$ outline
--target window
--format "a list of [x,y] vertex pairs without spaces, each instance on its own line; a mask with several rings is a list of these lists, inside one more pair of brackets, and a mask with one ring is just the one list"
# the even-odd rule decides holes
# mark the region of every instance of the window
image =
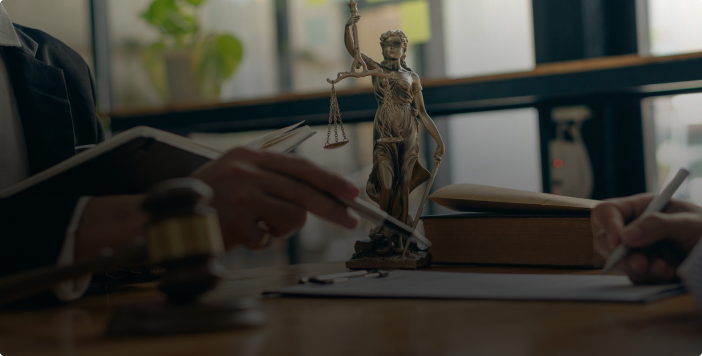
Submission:
[[[278,92],[277,52],[275,10],[272,1],[236,0],[209,0],[195,10],[191,7],[183,6],[183,12],[196,18],[200,26],[199,34],[225,34],[233,36],[243,46],[243,54],[233,75],[216,88],[221,92],[213,94],[197,87],[202,78],[191,71],[192,44],[176,46],[169,36],[161,36],[157,27],[149,24],[141,15],[149,9],[154,0],[109,0],[108,4],[111,44],[111,67],[113,107],[117,109],[158,106],[191,102],[243,99],[271,96]],[[162,41],[167,49],[157,53],[155,58],[149,55],[149,47]],[[217,54],[210,54],[214,61]]]
[[489,0],[443,0],[443,8],[446,73],[447,77],[463,77],[532,70],[535,66],[533,25],[531,0],[503,0],[499,1]]
[[543,192],[542,182],[538,116],[537,109],[520,109],[457,115],[449,117],[449,130],[451,179],[452,183],[471,183],[538,192]]
[[[202,72],[192,72],[194,47],[190,41],[180,45],[170,37],[161,35],[165,28],[149,24],[142,14],[148,11],[154,0],[107,0],[111,43],[112,107],[117,110],[206,102],[233,101],[276,96],[285,93],[327,92],[331,89],[325,79],[336,77],[336,73],[349,70],[352,60],[344,45],[344,27],[349,17],[347,0],[290,0],[283,2],[268,0],[209,0],[196,8],[182,5],[182,13],[195,19],[200,25],[198,35],[223,34],[233,36],[241,43],[242,57],[232,75],[213,90],[203,87]],[[359,40],[361,51],[377,61],[383,60],[378,39],[383,32],[394,29],[402,29],[410,40],[406,61],[409,67],[426,79],[434,77],[461,77],[529,70],[534,67],[534,53],[531,7],[531,0],[505,0],[499,3],[487,0],[442,0],[393,0],[379,1],[359,0]],[[338,89],[370,86],[370,78],[351,79],[339,83]],[[159,42],[166,48],[157,50]]]
[[691,175],[676,193],[676,198],[688,199],[697,204],[702,204],[702,116],[701,93],[650,98],[643,101],[644,109],[649,109],[652,114],[645,124],[647,128],[647,175],[648,189],[656,193],[671,180],[680,168],[690,169]]
[[696,0],[648,0],[648,17],[649,29],[650,53],[654,55],[667,55],[684,53],[702,51],[702,38],[696,34],[702,33],[702,1]]

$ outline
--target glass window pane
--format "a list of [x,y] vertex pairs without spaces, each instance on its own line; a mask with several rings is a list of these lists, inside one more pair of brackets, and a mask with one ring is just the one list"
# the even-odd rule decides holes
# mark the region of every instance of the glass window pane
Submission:
[[538,114],[535,108],[522,109],[455,115],[449,118],[449,150],[452,183],[467,183],[478,184],[538,192],[542,192],[542,182]]
[[650,148],[647,159],[649,166],[647,179],[649,184],[649,190],[657,192],[671,180],[680,168],[690,169],[691,175],[677,192],[675,196],[682,199],[689,199],[698,204],[702,204],[702,114],[702,94],[687,94],[671,96],[651,98],[644,101],[644,108],[651,108],[652,116],[652,131],[649,135],[648,145]]
[[532,4],[532,0],[470,0],[443,0],[443,8],[446,73],[448,77],[465,77],[500,73],[532,70],[535,66]]
[[[168,20],[167,16],[155,11],[147,15],[153,0],[109,0],[108,8],[111,42],[111,74],[113,82],[113,107],[119,109],[165,105],[169,103],[179,103],[210,101],[226,101],[271,96],[278,93],[278,60],[274,3],[270,1],[238,0],[211,0],[196,8],[185,2],[178,2],[181,19],[193,19],[199,27],[195,36],[189,31],[189,22],[176,26]],[[232,36],[243,48],[241,58],[230,77],[226,77],[225,72],[217,70],[222,64],[236,62],[236,50],[232,48],[231,41],[223,42],[222,36]],[[196,57],[201,59],[202,67],[193,67],[197,64]],[[210,39],[220,36],[213,42],[203,40],[206,36]],[[146,17],[154,19],[149,22]]]
[[274,1],[246,0],[209,0],[203,10],[202,21],[204,33],[220,33],[231,34],[242,42],[243,48],[243,55],[240,63],[232,77],[224,82],[220,100],[228,101],[270,96],[278,94],[278,58]]
[[648,0],[648,4],[650,53],[654,55],[666,55],[702,51],[702,38],[696,34],[702,33],[702,2],[698,0]]
[[[352,60],[344,45],[344,27],[349,17],[347,0],[321,1],[287,0],[284,9],[272,0],[208,0],[195,8],[182,0],[176,13],[181,20],[175,24],[162,14],[148,11],[154,0],[107,0],[111,42],[111,70],[115,110],[203,102],[232,101],[275,96],[286,92],[301,93],[330,91],[326,79],[335,77],[338,72],[349,71]],[[390,0],[386,1],[360,1],[358,36],[361,51],[379,62],[383,60],[379,44],[379,36],[388,30],[401,29],[407,34],[410,42],[406,59],[407,66],[427,79],[433,77],[463,77],[534,69],[534,57],[531,0],[505,0],[499,3],[487,0],[444,0],[437,2],[425,0]],[[230,78],[216,71],[222,55],[228,58],[234,47],[207,47],[199,40],[217,35],[233,36],[241,45],[241,59]],[[350,78],[339,83],[338,89],[370,86],[370,78]],[[197,57],[210,65],[197,67]]]
[[[352,59],[344,46],[344,29],[350,15],[347,1],[320,1],[294,0],[289,2],[290,10],[289,17],[293,64],[293,92],[325,91],[330,89],[325,78],[335,78],[338,72],[349,71]],[[358,39],[361,52],[380,63],[383,58],[380,46],[380,35],[386,31],[399,29],[405,32],[409,41],[406,62],[408,66],[414,70],[419,70],[417,59],[418,53],[422,49],[418,46],[431,40],[429,3],[425,0],[409,0],[411,1],[363,2],[359,3],[359,14],[362,18],[358,24]],[[366,78],[350,78],[338,83],[337,88],[371,86],[371,78]]]
[[[330,87],[326,80],[328,78],[335,78],[337,72],[345,71],[349,69],[351,61],[348,52],[344,49],[343,36],[343,30],[349,14],[348,6],[343,3],[332,1],[322,1],[312,2],[305,0],[293,0],[288,2],[292,67],[292,88],[294,92],[306,92],[327,91]],[[338,84],[337,88],[345,88],[353,85],[356,79],[352,78]],[[369,45],[362,40],[358,41],[364,45]],[[367,22],[365,18],[362,21],[363,25]]]

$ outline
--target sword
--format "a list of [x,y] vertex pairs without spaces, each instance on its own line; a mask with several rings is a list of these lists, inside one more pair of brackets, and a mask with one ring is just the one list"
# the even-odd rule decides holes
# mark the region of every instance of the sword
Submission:
[[[422,212],[425,205],[436,175],[439,167],[441,163],[442,157],[435,157],[433,166],[428,183],[418,209],[412,228],[415,230]],[[406,243],[403,251],[402,258],[404,259],[409,246],[411,241],[408,239]]]

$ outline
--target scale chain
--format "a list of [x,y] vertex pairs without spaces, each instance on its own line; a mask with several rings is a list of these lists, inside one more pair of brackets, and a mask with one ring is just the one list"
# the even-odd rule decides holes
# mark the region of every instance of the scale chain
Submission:
[[334,84],[332,84],[331,96],[330,101],[330,111],[328,123],[328,129],[326,143],[325,147],[329,145],[330,145],[330,134],[331,132],[332,122],[336,122],[336,110],[334,109],[338,108],[338,106]]
[[341,116],[339,114],[339,120],[340,126],[342,133],[344,141],[346,141],[348,140],[346,135]]
[[335,142],[338,142],[338,132],[337,128],[338,124],[337,117],[335,117],[334,120],[334,128],[335,138]]
[[330,101],[330,111],[328,123],[327,138],[326,142],[325,147],[332,145],[330,142],[330,138],[332,126],[333,124],[335,136],[335,143],[339,143],[338,133],[338,129],[341,129],[344,140],[344,142],[348,142],[345,132],[339,106],[334,84],[332,84],[331,96]]

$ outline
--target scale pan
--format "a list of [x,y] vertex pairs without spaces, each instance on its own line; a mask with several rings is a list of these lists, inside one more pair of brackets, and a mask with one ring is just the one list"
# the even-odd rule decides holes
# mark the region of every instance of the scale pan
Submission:
[[389,144],[399,143],[403,141],[403,139],[402,138],[390,137],[388,138],[382,138],[377,140],[378,143]]
[[346,145],[346,144],[350,142],[348,140],[344,141],[329,144],[324,146],[324,149],[335,149],[340,148]]

